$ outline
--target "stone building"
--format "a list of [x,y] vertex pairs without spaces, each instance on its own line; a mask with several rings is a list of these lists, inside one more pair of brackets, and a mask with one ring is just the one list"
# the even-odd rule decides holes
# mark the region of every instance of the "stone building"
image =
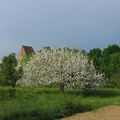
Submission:
[[34,52],[34,48],[33,50],[32,46],[24,46],[24,44],[21,48],[18,58],[18,62],[20,62],[20,63],[24,60],[26,56],[31,56]]

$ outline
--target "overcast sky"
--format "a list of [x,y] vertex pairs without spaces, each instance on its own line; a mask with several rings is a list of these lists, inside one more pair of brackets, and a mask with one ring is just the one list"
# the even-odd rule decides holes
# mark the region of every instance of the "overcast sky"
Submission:
[[18,53],[19,49],[20,49],[21,45],[32,45],[36,50],[42,46],[47,46],[47,45],[55,47],[64,47],[62,46],[74,47],[83,49],[88,50],[92,48],[97,47],[103,48],[110,44],[117,43],[115,44],[120,44],[120,0],[0,0],[0,58],[9,53],[14,52]]

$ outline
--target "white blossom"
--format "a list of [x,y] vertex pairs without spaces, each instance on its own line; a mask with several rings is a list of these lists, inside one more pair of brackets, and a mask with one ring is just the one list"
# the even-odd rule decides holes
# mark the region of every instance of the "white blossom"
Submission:
[[96,72],[95,68],[92,62],[89,61],[87,55],[83,54],[81,50],[76,51],[73,49],[68,49],[62,48],[60,49],[52,49],[46,50],[48,49],[43,49],[35,54],[33,56],[28,63],[24,66],[23,67],[23,77],[17,83],[17,85],[28,87],[40,87],[54,84],[57,85],[62,84],[66,87],[71,88],[93,89],[94,89],[98,88],[104,85],[103,75]]

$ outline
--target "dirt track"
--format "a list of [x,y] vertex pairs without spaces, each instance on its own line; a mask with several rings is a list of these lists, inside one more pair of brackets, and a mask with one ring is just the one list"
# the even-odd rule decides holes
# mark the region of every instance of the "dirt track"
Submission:
[[120,120],[120,106],[107,106],[109,107],[105,107],[96,111],[83,113],[77,114],[67,118],[61,119],[62,120]]

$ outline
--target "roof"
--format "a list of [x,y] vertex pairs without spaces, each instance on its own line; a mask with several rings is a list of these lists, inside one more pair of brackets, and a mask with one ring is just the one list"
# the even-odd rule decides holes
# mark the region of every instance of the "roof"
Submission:
[[25,53],[29,53],[27,54],[31,53],[34,53],[34,51],[32,47],[33,46],[24,46],[23,44],[22,48],[24,49]]

